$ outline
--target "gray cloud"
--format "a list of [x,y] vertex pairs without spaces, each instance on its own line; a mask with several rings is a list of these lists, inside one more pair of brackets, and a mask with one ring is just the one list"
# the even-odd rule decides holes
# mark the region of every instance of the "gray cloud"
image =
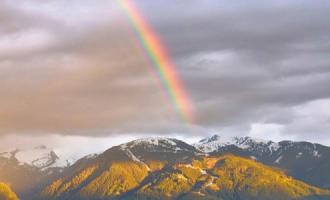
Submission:
[[328,56],[330,52],[330,42],[328,21],[330,4],[324,1],[312,2],[284,2],[278,1],[263,3],[216,3],[208,1],[199,4],[201,12],[191,9],[190,14],[188,9],[181,13],[167,15],[168,18],[177,18],[172,22],[168,19],[158,27],[178,61],[178,65],[185,76],[186,82],[195,100],[198,112],[199,123],[209,127],[215,127],[226,132],[236,129],[233,133],[226,134],[249,134],[252,124],[256,123],[265,124],[277,124],[284,127],[281,132],[283,138],[292,138],[313,140],[313,136],[318,135],[324,139],[329,131],[326,120],[314,121],[312,117],[306,119],[295,111],[296,106],[304,107],[309,102],[313,102],[323,98],[327,103],[330,96],[328,88],[330,81],[330,60]]
[[165,42],[196,107],[196,124],[191,128],[177,120],[168,103],[164,100],[155,80],[150,74],[144,53],[139,49],[125,17],[116,4],[105,1],[94,3],[88,1],[70,2],[64,1],[40,3],[40,1],[29,1],[22,5],[16,5],[7,1],[1,2],[0,19],[1,25],[0,32],[0,129],[0,133],[21,132],[54,132],[62,134],[103,135],[118,132],[156,132],[163,134],[174,132],[188,132],[192,134],[207,134],[208,130],[219,130],[227,134],[252,134],[256,123],[260,127],[269,125],[264,131],[280,130],[276,137],[313,140],[312,135],[316,134],[325,139],[329,130],[329,115],[317,115],[313,109],[320,111],[327,108],[330,97],[328,85],[330,85],[330,29],[328,25],[330,3],[326,1],[267,1],[244,2],[202,1],[181,1],[171,5],[165,0],[149,1],[142,0],[135,2]]
[[[127,124],[153,119],[160,120],[164,118],[170,120],[175,117],[163,100],[155,79],[151,76],[142,53],[138,50],[127,25],[115,24],[112,19],[106,20],[101,24],[88,22],[92,19],[86,19],[87,24],[79,20],[80,14],[76,14],[75,20],[78,25],[73,26],[51,16],[43,16],[49,18],[49,27],[43,23],[48,18],[43,18],[42,23],[37,20],[34,12],[22,10],[31,16],[30,26],[18,29],[12,33],[4,31],[0,34],[1,58],[0,73],[1,79],[0,90],[1,94],[0,115],[1,120],[0,125],[2,133],[19,132],[34,132],[84,133],[88,130],[94,134],[94,129],[116,129],[127,126]],[[19,17],[12,13],[7,18],[16,18],[19,22]],[[16,12],[20,12],[22,8],[17,8]],[[37,13],[42,17],[44,14]],[[52,23],[55,19],[56,24]]]

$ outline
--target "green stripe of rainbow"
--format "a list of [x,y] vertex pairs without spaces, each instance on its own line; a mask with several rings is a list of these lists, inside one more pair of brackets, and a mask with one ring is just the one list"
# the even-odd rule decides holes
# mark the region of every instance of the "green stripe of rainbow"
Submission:
[[153,69],[156,73],[159,80],[162,86],[165,90],[166,95],[170,100],[174,110],[181,118],[187,122],[192,123],[194,118],[194,116],[191,102],[183,85],[177,74],[176,69],[170,58],[167,53],[166,49],[157,36],[157,35],[148,24],[131,0],[117,0],[122,8],[125,12],[143,48],[146,52],[149,58],[152,63]]

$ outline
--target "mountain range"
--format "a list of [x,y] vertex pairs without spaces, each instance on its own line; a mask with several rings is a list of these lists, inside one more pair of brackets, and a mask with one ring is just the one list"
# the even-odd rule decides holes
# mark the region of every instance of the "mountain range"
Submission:
[[211,155],[219,155],[229,153],[248,158],[254,159],[264,164],[282,169],[289,175],[295,178],[316,186],[329,189],[330,187],[330,148],[323,145],[305,142],[282,141],[277,143],[270,141],[266,141],[249,137],[234,137],[226,140],[215,134],[214,136],[204,139],[193,145],[197,148]]
[[[329,185],[330,147],[304,142],[283,141],[278,143],[270,141],[259,140],[248,137],[236,137],[225,139],[217,135],[203,139],[195,144],[188,144],[180,140],[169,138],[148,138],[136,140],[121,145],[115,146],[100,154],[89,155],[78,160],[74,164],[60,165],[56,164],[60,158],[49,151],[49,156],[41,162],[24,162],[24,164],[16,158],[17,154],[0,154],[0,171],[10,166],[14,166],[28,173],[17,174],[16,179],[20,180],[23,176],[26,183],[18,187],[18,182],[0,172],[0,180],[10,184],[23,200],[31,199],[50,200],[94,200],[113,199],[117,200],[140,199],[191,199],[256,200],[287,200],[292,199],[303,200],[330,199]],[[31,181],[31,177],[41,177],[37,179]],[[22,189],[29,184],[28,189]]]

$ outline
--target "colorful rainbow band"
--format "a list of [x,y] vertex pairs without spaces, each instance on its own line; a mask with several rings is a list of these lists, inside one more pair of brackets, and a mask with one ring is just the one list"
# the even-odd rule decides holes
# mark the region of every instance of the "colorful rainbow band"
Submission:
[[131,0],[117,0],[119,4],[125,12],[139,40],[139,42],[147,54],[148,57],[152,63],[153,70],[157,75],[157,79],[160,81],[166,95],[171,102],[173,108],[179,117],[188,123],[192,123],[194,119],[194,116],[191,102],[183,85],[181,80],[180,80],[175,66],[168,55],[166,49],[155,33],[152,29],[134,4]]

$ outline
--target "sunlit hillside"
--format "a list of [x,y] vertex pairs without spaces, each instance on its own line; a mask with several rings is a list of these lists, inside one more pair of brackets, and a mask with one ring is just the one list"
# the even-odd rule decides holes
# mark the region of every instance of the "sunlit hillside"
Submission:
[[[166,199],[183,199],[187,200],[198,199],[210,199],[233,200],[241,199],[248,200],[269,200],[315,199],[330,198],[330,192],[311,186],[287,176],[281,171],[261,164],[254,161],[230,155],[215,157],[197,157],[187,162],[167,164],[157,161],[149,162],[125,161],[121,161],[108,163],[107,167],[98,165],[90,165],[78,171],[73,175],[59,179],[46,188],[42,193],[42,199],[54,199],[59,200],[64,198],[72,200],[85,199],[122,199],[129,200],[134,199],[138,200],[147,199],[153,200],[157,199],[161,200]],[[160,166],[155,169],[155,165]]]
[[14,192],[13,192],[9,186],[4,183],[0,183],[0,200],[18,200],[18,198]]

